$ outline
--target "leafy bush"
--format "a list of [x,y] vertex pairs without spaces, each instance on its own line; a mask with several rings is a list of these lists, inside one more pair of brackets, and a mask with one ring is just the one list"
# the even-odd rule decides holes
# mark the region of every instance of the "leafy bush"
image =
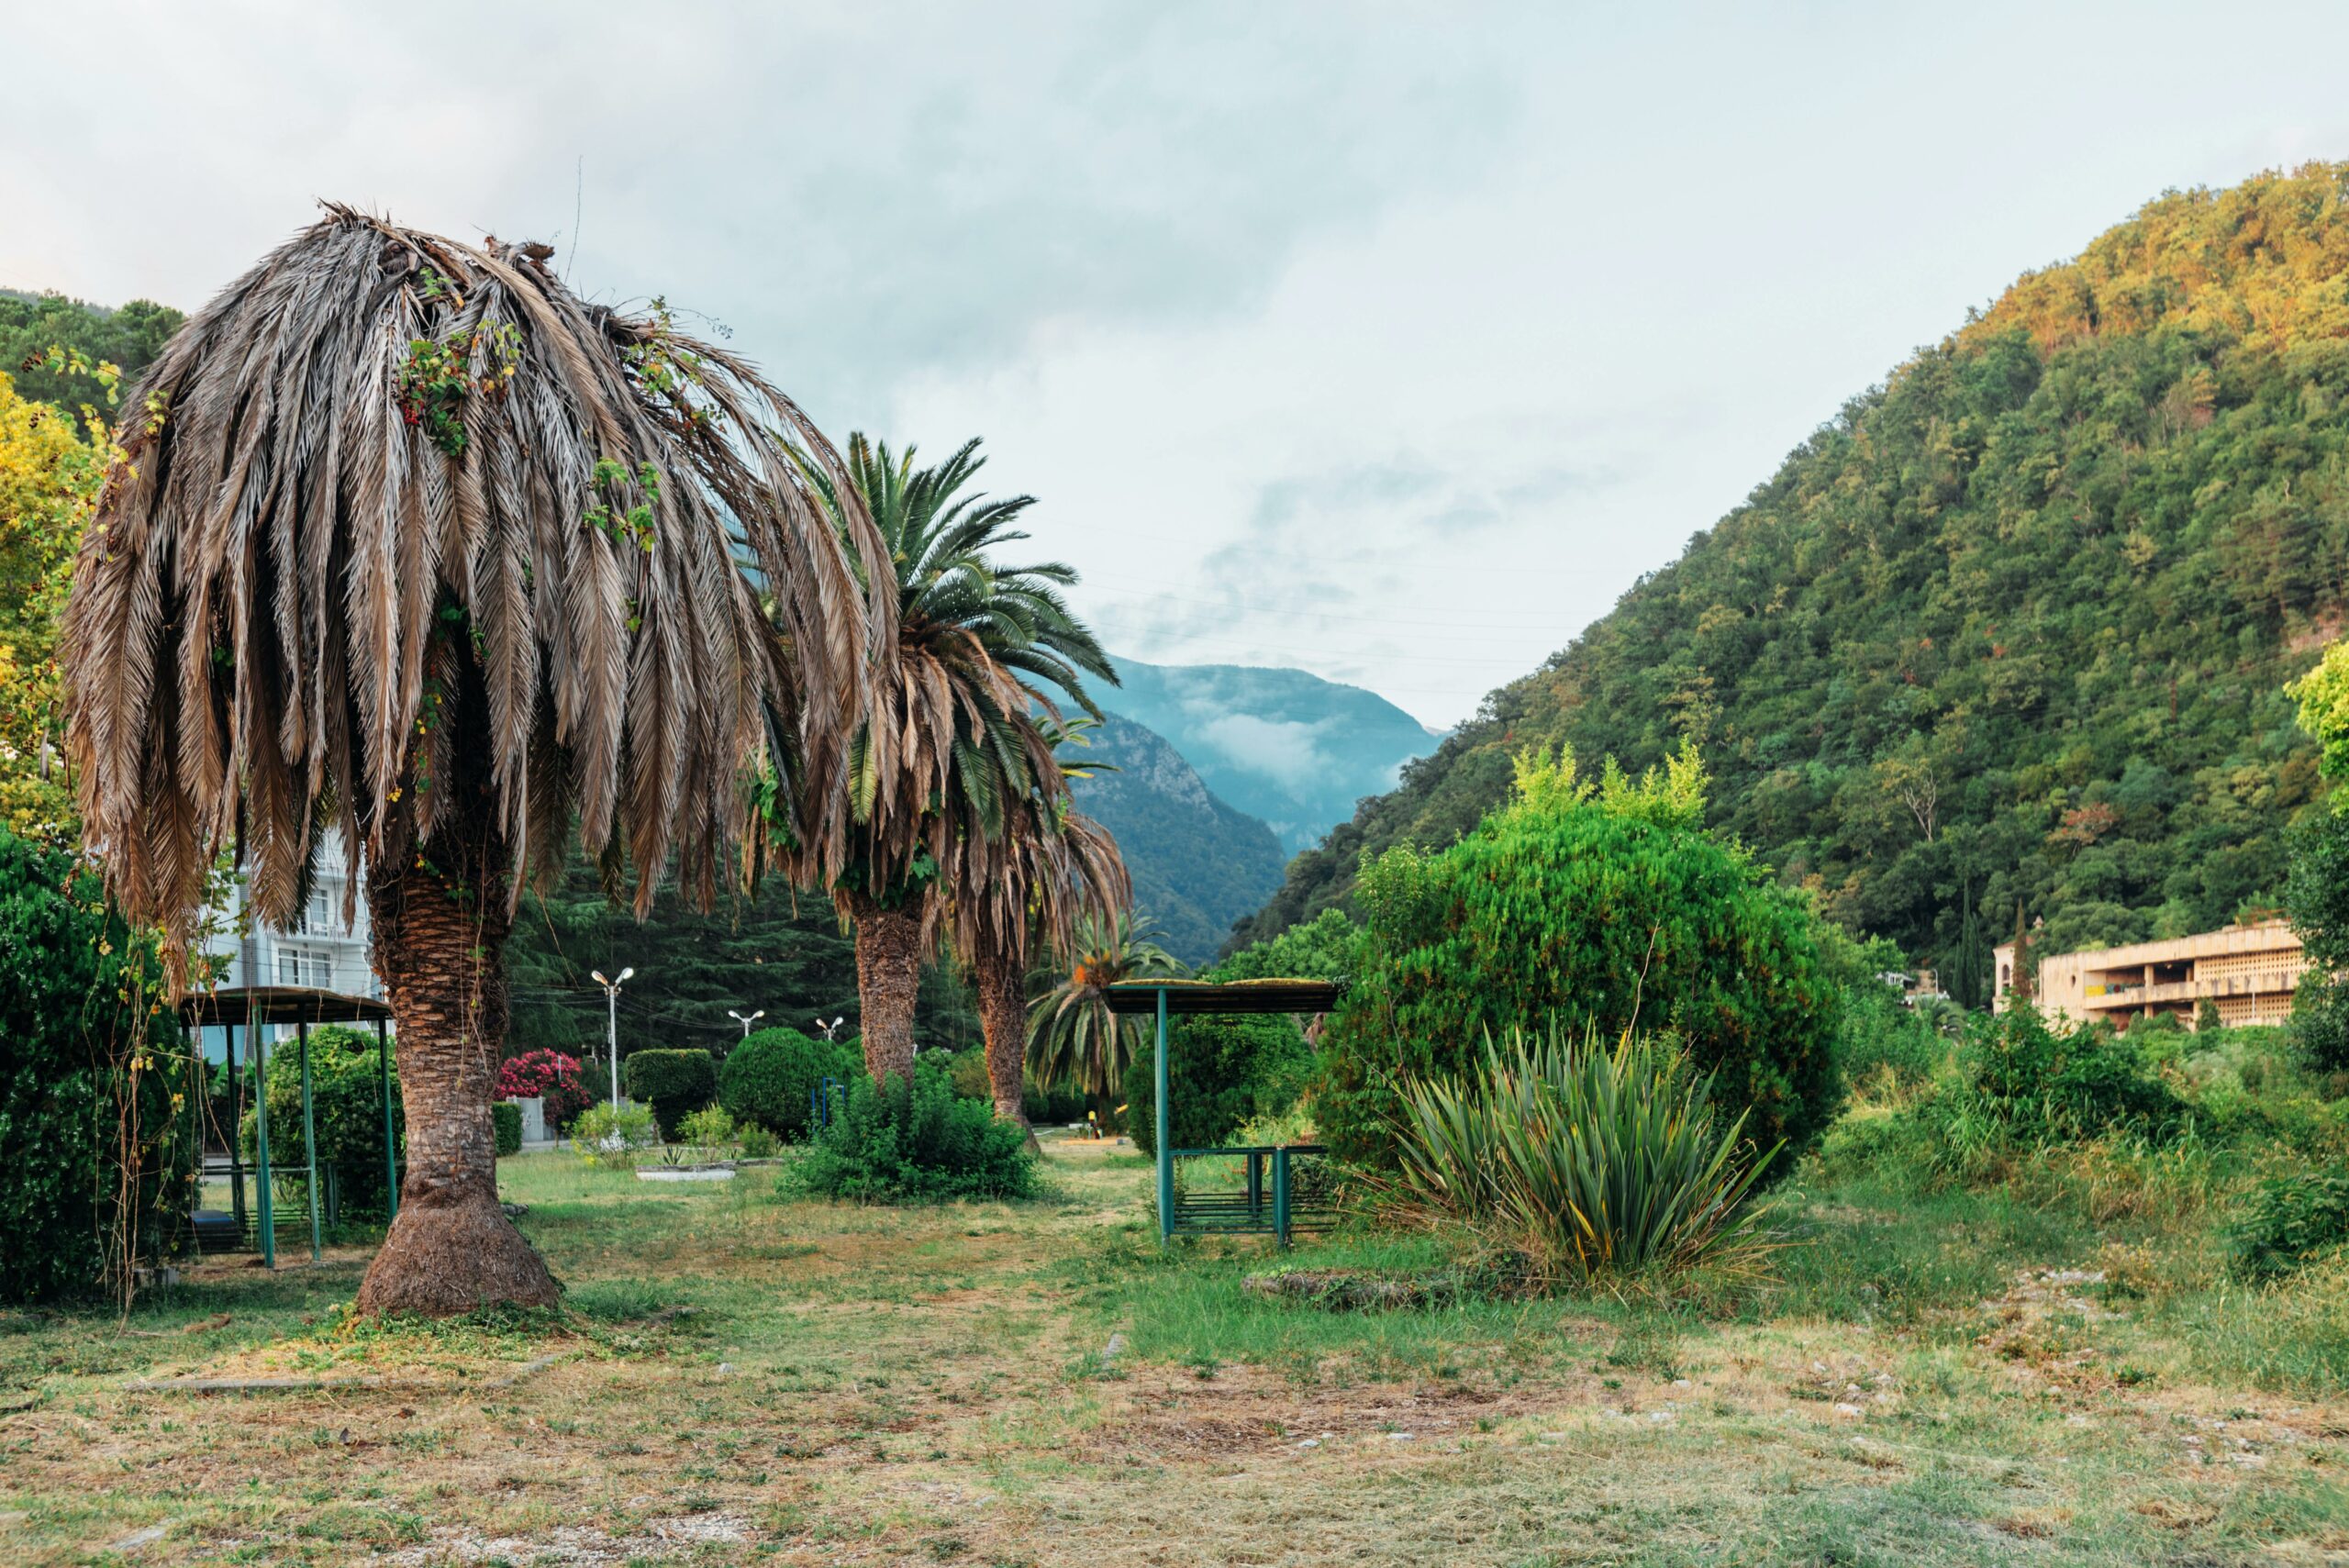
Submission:
[[2017,1006],[1998,1015],[1975,1015],[1950,1069],[1886,1136],[1915,1151],[1932,1171],[1971,1179],[1998,1174],[2017,1156],[2045,1148],[2080,1145],[2115,1133],[2161,1144],[2189,1126],[2189,1107],[2147,1067],[2140,1040],[2089,1024],[2058,1033],[2033,1006]]
[[710,1102],[717,1091],[717,1061],[707,1050],[693,1049],[644,1049],[624,1058],[623,1081],[629,1096],[650,1105],[663,1133],[674,1133],[685,1116]]
[[625,1104],[617,1111],[607,1105],[596,1105],[581,1114],[572,1128],[573,1148],[588,1164],[601,1168],[624,1170],[633,1168],[642,1151],[659,1143],[660,1134],[651,1111],[642,1105]]
[[720,1106],[712,1105],[683,1117],[677,1129],[679,1140],[690,1146],[700,1162],[716,1162],[735,1141],[737,1127],[734,1118]]
[[910,1083],[894,1074],[878,1087],[863,1073],[852,1077],[840,1110],[785,1177],[785,1190],[872,1201],[1023,1197],[1034,1190],[1035,1168],[1020,1128],[995,1117],[991,1103],[955,1095],[945,1069],[923,1062]]
[[[1176,1148],[1208,1148],[1225,1143],[1239,1127],[1253,1118],[1278,1114],[1295,1107],[1311,1071],[1312,1056],[1297,1024],[1286,1017],[1197,1015],[1169,1020],[1170,1133]],[[1125,1124],[1141,1152],[1155,1154],[1155,1073],[1151,1047],[1143,1049],[1125,1076]]]
[[[373,1033],[341,1025],[323,1025],[309,1030],[313,1118],[317,1133],[319,1167],[334,1167],[342,1218],[387,1220],[389,1210],[385,1150],[384,1073],[389,1073],[394,1143],[404,1151],[405,1129],[396,1060],[379,1062],[378,1041]],[[271,1159],[276,1180],[298,1193],[309,1159],[304,1134],[300,1052],[296,1039],[281,1038],[268,1046],[266,1067]],[[257,1156],[259,1136],[250,1099],[238,1135],[249,1168]]]
[[781,1145],[775,1134],[755,1122],[740,1125],[737,1135],[740,1158],[747,1160],[762,1160],[774,1158],[779,1151]]
[[1572,757],[1520,756],[1514,799],[1452,848],[1433,855],[1399,848],[1365,865],[1357,890],[1368,915],[1357,974],[1325,1033],[1315,1111],[1335,1153],[1375,1163],[1392,1161],[1397,1081],[1464,1075],[1486,1038],[1560,1025],[1609,1038],[1634,1031],[1678,1036],[1697,1069],[1713,1074],[1723,1103],[1753,1113],[1750,1127],[1760,1142],[1803,1149],[1831,1118],[1842,1097],[1833,1056],[1839,988],[1820,962],[1814,920],[1796,894],[1776,884],[1742,851],[1702,832],[1702,766],[1687,750],[1663,773],[1631,781],[1609,763],[1596,784],[1578,780]]
[[[95,878],[79,874],[72,856],[42,849],[0,828],[0,1229],[6,1261],[0,1263],[0,1303],[94,1296],[108,1285],[109,1260],[123,1262],[115,1239],[135,1232],[141,1251],[183,1232],[194,1191],[197,1140],[185,1110],[173,1106],[173,1095],[193,1089],[187,1044],[175,1015],[161,1003],[161,982],[152,946],[112,912]],[[139,1133],[133,1212],[125,1215],[118,1203],[117,1130],[119,1110],[129,1110]]]
[[1609,1050],[1589,1036],[1575,1042],[1555,1029],[1539,1041],[1513,1030],[1503,1047],[1488,1044],[1476,1070],[1461,1077],[1418,1080],[1404,1085],[1399,1187],[1410,1199],[1475,1225],[1496,1226],[1553,1273],[1573,1281],[1721,1262],[1752,1262],[1763,1246],[1747,1199],[1778,1147],[1757,1152],[1743,1136],[1749,1112],[1724,1122],[1710,1106],[1714,1075],[1691,1073],[1675,1048],[1626,1036]]
[[1086,1095],[1064,1083],[1047,1087],[1030,1084],[1024,1089],[1022,1113],[1032,1125],[1062,1126],[1084,1121],[1092,1107]]
[[2253,1279],[2271,1279],[2291,1272],[2313,1256],[2349,1244],[2349,1174],[2328,1173],[2269,1178],[2262,1182],[2230,1233],[2237,1271]]
[[807,1135],[813,1091],[826,1075],[843,1081],[863,1071],[862,1057],[853,1049],[816,1040],[788,1028],[773,1028],[753,1032],[729,1054],[718,1074],[718,1101],[740,1123],[758,1125],[781,1137],[795,1139]]
[[1951,1053],[1953,1043],[1943,1029],[1962,1029],[1965,1012],[1951,1004],[1907,1006],[1900,992],[1879,978],[1884,973],[1903,972],[1909,967],[1900,950],[1883,939],[1855,940],[1831,924],[1821,923],[1817,931],[1822,964],[1842,995],[1833,1049],[1839,1076],[1848,1085],[1869,1088],[1877,1097],[1893,1097],[1920,1087]]
[[508,1100],[496,1100],[491,1106],[495,1154],[502,1157],[519,1154],[521,1149],[523,1129],[521,1108],[519,1105]]
[[1358,964],[1362,929],[1341,910],[1326,908],[1312,921],[1295,926],[1268,940],[1241,948],[1219,961],[1203,977],[1222,983],[1264,978],[1314,979],[1343,984],[1351,979]]
[[549,1128],[563,1129],[593,1101],[585,1083],[579,1058],[549,1049],[539,1049],[504,1062],[500,1068],[495,1094],[502,1099],[542,1098],[542,1113]]

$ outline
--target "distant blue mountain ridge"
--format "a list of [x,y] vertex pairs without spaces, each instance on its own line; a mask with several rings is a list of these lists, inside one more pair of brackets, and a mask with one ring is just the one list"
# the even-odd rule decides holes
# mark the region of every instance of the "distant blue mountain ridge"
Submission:
[[1442,738],[1377,694],[1290,668],[1223,665],[1159,665],[1117,657],[1121,684],[1095,694],[1104,708],[1132,720],[1170,742],[1219,800],[1269,825],[1287,855],[1313,847],[1336,824],[1351,819],[1360,798],[1393,790],[1405,762],[1431,752]]

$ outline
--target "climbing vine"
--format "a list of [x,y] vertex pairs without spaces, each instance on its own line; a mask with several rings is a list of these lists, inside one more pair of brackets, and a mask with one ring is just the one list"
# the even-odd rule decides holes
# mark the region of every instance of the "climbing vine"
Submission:
[[[463,420],[463,406],[470,395],[502,401],[519,367],[522,341],[518,328],[510,321],[454,330],[445,339],[418,338],[412,340],[396,379],[395,399],[406,424],[417,428],[449,458],[462,458],[470,439]],[[438,300],[450,292],[444,280],[427,268],[423,294],[427,300]]]

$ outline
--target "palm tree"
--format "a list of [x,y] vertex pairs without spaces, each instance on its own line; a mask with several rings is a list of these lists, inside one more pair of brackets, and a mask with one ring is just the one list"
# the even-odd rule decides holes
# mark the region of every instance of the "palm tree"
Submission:
[[1025,1127],[1026,989],[1035,956],[1043,946],[1067,946],[1081,921],[1122,909],[1130,898],[1130,884],[1114,840],[1101,825],[1065,807],[1065,798],[1041,796],[1023,803],[997,838],[966,837],[947,905],[956,947],[970,973],[983,1035],[992,1097],[997,1116]]
[[1069,973],[1042,990],[1028,1009],[1028,1072],[1041,1084],[1067,1083],[1092,1098],[1098,1108],[1116,1094],[1142,1039],[1144,1024],[1139,1018],[1110,1013],[1106,987],[1123,981],[1182,976],[1188,969],[1152,940],[1156,932],[1127,909],[1081,917],[1064,950]]
[[[1024,495],[996,501],[961,494],[982,465],[974,439],[935,467],[916,470],[911,447],[897,456],[858,433],[849,442],[848,476],[885,544],[884,555],[896,576],[895,669],[875,692],[873,720],[850,745],[851,850],[833,887],[838,906],[855,929],[863,1035],[867,1068],[876,1080],[913,1073],[913,1017],[921,962],[936,950],[946,881],[966,903],[982,900],[978,882],[1018,860],[1032,869],[1059,855],[1067,798],[1049,726],[1059,717],[1046,686],[1098,713],[1082,683],[1086,673],[1115,684],[1114,671],[1093,634],[1074,617],[1060,593],[1077,574],[1063,563],[1003,566],[989,552],[1029,537],[1011,526],[1034,501]],[[843,493],[812,465],[810,483],[843,517]],[[1004,859],[977,854],[975,846],[1005,843],[1020,828],[1022,849]],[[1098,864],[1099,848],[1084,837],[1084,864]]]
[[961,867],[951,886],[948,912],[957,950],[969,972],[981,1024],[992,1097],[997,1117],[1028,1127],[1024,1112],[1026,1068],[1026,991],[1035,957],[1046,948],[1066,948],[1082,918],[1107,917],[1130,904],[1131,884],[1114,839],[1103,826],[1072,810],[1065,782],[1093,775],[1071,752],[1090,743],[1086,733],[1098,720],[1082,717],[1064,722],[1041,713],[1033,721],[1055,756],[1052,785],[1023,801],[996,838],[964,837]]
[[495,1301],[551,1302],[558,1287],[496,1203],[489,1093],[508,1011],[501,951],[523,885],[556,875],[572,826],[642,915],[665,868],[703,902],[712,896],[752,773],[784,780],[791,830],[809,862],[838,864],[846,847],[845,745],[865,716],[871,671],[895,644],[895,603],[863,596],[851,556],[883,550],[862,511],[821,506],[804,475],[837,471],[838,458],[792,404],[739,359],[676,332],[664,307],[637,316],[581,301],[550,271],[546,246],[456,243],[331,206],[327,216],[231,285],[173,339],[141,381],[134,428],[81,551],[63,637],[72,755],[89,841],[133,917],[159,922],[180,969],[212,858],[232,835],[245,852],[259,917],[284,925],[302,908],[320,834],[339,828],[363,854],[377,966],[396,1021],[409,1160],[397,1218],[359,1289],[361,1309],[449,1314]]

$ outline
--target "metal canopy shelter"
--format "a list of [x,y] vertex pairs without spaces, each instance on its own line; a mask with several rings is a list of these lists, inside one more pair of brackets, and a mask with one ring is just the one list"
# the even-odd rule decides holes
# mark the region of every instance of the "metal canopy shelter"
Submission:
[[[300,1061],[307,1192],[313,1261],[320,1256],[322,1237],[308,1036],[312,1024],[373,1022],[377,1039],[389,1213],[397,1215],[399,1176],[389,1079],[388,1029],[393,1010],[382,1000],[313,987],[273,985],[201,993],[185,997],[180,1010],[190,1027],[220,1026],[226,1035],[227,1066],[234,1107],[241,1098],[242,1081],[237,1070],[236,1030],[245,1029],[256,1083],[256,1229],[265,1265],[276,1266],[266,1097],[266,1046],[256,1026],[293,1024],[296,1030]],[[236,1125],[241,1118],[240,1107],[234,1114],[228,1138],[234,1219],[239,1235],[245,1225],[243,1166]],[[201,1095],[190,1095],[191,1107],[201,1106]]]
[[[1108,1010],[1117,1015],[1155,1014],[1155,1133],[1157,1193],[1162,1245],[1177,1234],[1272,1232],[1285,1248],[1291,1234],[1290,1156],[1323,1152],[1317,1146],[1175,1151],[1170,1147],[1170,1084],[1166,1021],[1171,1015],[1319,1014],[1335,1007],[1340,987],[1331,983],[1300,979],[1267,978],[1227,983],[1167,979],[1113,983],[1105,989]],[[1179,1156],[1234,1156],[1245,1161],[1246,1192],[1178,1204],[1174,1179],[1174,1160]],[[1264,1213],[1263,1180],[1266,1160],[1270,1162],[1274,1201],[1269,1217]]]

